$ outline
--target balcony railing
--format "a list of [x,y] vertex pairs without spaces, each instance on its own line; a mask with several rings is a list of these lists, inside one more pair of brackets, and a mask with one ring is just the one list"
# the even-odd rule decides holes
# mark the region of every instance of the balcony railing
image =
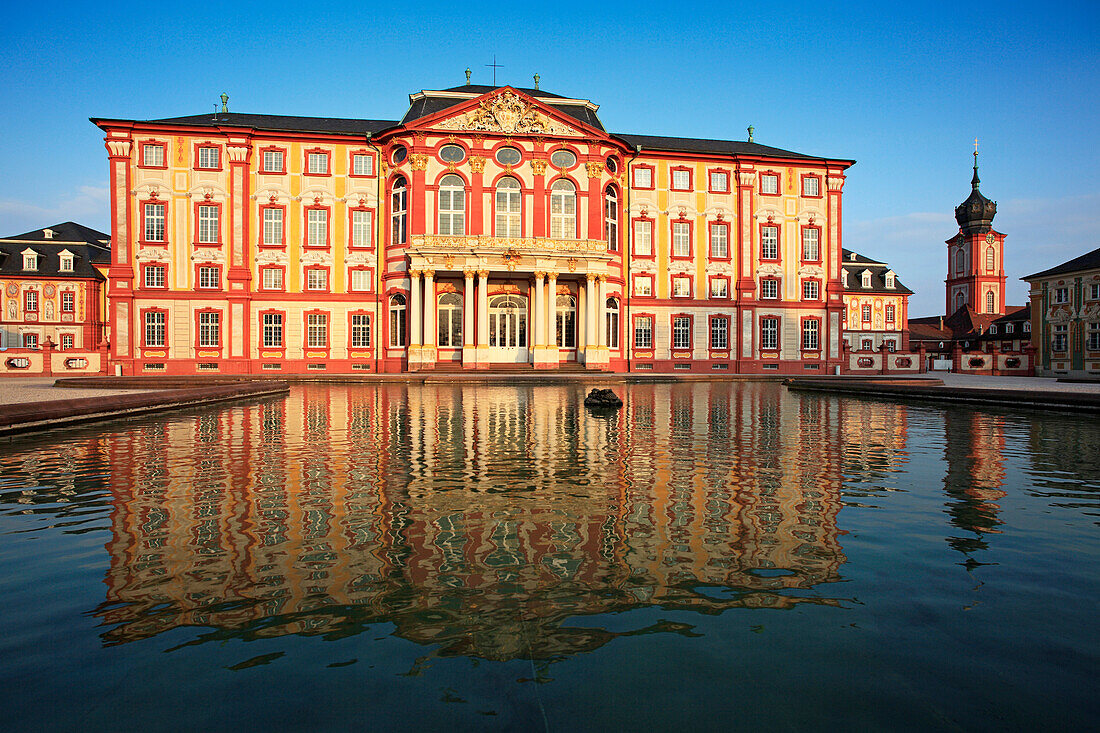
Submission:
[[410,237],[411,249],[425,251],[454,251],[461,250],[528,253],[579,254],[589,256],[597,254],[609,254],[607,242],[603,240],[577,239],[525,238],[496,237],[480,235],[454,236],[435,235],[423,235]]

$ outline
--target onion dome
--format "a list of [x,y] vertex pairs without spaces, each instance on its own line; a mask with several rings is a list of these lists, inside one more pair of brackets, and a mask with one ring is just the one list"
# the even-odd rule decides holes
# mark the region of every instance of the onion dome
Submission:
[[987,233],[991,228],[992,221],[996,213],[996,203],[985,197],[979,190],[980,181],[978,175],[977,152],[975,152],[974,173],[972,179],[972,191],[966,200],[955,208],[955,217],[961,229],[966,233]]

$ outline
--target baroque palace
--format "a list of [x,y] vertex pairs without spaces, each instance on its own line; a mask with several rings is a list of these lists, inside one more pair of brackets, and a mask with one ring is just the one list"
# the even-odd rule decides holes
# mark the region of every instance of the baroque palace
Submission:
[[596,115],[597,104],[541,91],[534,89],[472,85],[410,94],[410,108],[400,121],[317,118],[229,113],[225,101],[219,113],[148,121],[92,119],[105,133],[110,168],[112,261],[108,270],[112,361],[124,373],[286,373],[511,368],[780,373],[831,372],[843,362],[842,189],[850,160],[814,157],[757,144],[741,142],[609,133]]

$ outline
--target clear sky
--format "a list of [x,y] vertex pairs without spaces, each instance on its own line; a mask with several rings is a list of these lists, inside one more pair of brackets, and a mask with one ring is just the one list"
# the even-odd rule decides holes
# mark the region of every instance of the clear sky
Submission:
[[259,3],[20,3],[9,6],[0,35],[5,63],[0,82],[4,110],[0,115],[0,235],[15,234],[69,219],[108,231],[107,162],[100,132],[88,117],[147,119],[212,111],[219,94],[228,92],[232,112],[399,119],[411,91],[460,85],[469,66],[475,83],[492,84],[492,55],[502,65],[496,81],[526,87],[539,72],[543,90],[593,100],[610,132],[743,139],[753,123],[756,142],[815,155],[856,159],[844,191],[845,246],[889,262],[914,291],[911,316],[942,312],[947,240],[957,231],[952,209],[968,195],[974,138],[980,140],[982,192],[999,203],[994,227],[1005,233],[1010,305],[1026,303],[1026,286],[1016,279],[1100,246],[1100,123],[1100,2],[838,3],[547,3],[409,2],[391,8],[368,3]]

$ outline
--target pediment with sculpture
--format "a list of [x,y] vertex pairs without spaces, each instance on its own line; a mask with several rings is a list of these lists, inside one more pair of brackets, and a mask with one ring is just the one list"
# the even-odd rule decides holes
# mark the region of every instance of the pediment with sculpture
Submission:
[[505,91],[494,96],[481,99],[477,106],[464,113],[445,119],[433,126],[438,129],[456,131],[497,132],[507,134],[521,134],[581,137],[581,131],[552,117],[538,105],[511,91]]

